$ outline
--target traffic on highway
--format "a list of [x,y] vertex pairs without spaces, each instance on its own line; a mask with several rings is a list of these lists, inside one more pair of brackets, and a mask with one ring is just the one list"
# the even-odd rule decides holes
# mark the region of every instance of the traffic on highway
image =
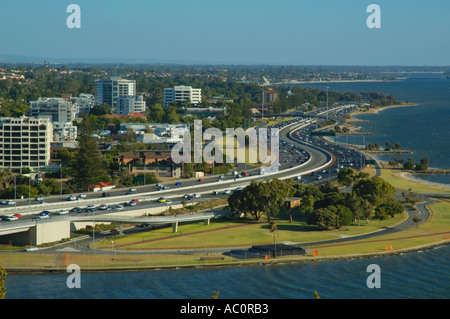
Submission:
[[[6,208],[0,208],[0,225],[32,219],[39,220],[61,218],[68,216],[92,215],[138,209],[144,209],[156,207],[167,207],[180,204],[184,201],[193,202],[229,196],[233,191],[240,190],[252,180],[260,181],[270,178],[290,178],[299,183],[319,184],[336,179],[338,171],[344,167],[353,167],[358,170],[365,160],[362,154],[345,146],[337,144],[318,136],[312,136],[311,132],[317,129],[317,122],[307,117],[298,117],[268,127],[268,138],[270,138],[270,129],[279,129],[279,164],[277,172],[266,175],[263,169],[243,164],[238,164],[235,171],[225,174],[185,180],[181,179],[175,181],[142,186],[125,189],[113,189],[107,192],[94,192],[52,197],[0,202]],[[353,109],[351,108],[339,109],[340,115]],[[316,111],[314,115],[323,114],[324,110]]]

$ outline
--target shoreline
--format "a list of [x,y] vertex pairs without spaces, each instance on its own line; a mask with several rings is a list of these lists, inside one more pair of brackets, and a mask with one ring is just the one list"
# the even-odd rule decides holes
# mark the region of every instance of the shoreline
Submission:
[[[445,246],[450,244],[448,240],[444,240],[439,242],[422,245],[414,247],[396,250],[379,252],[344,255],[328,256],[316,256],[300,257],[298,256],[286,257],[264,260],[265,259],[257,260],[241,261],[221,263],[194,264],[180,265],[152,266],[131,267],[133,266],[110,268],[112,267],[97,267],[82,269],[83,272],[91,273],[122,272],[154,271],[169,270],[180,270],[191,269],[214,268],[237,267],[249,267],[275,265],[288,264],[296,264],[322,261],[326,262],[331,261],[341,261],[355,259],[360,259],[382,257],[386,257],[411,253],[415,253],[420,251],[429,250]],[[67,274],[67,268],[25,268],[13,267],[11,268],[6,268],[6,272],[11,275],[24,274]]]
[[388,82],[398,82],[403,80],[405,78],[396,78],[398,79],[390,80],[341,80],[321,81],[297,81],[281,82],[265,84],[262,84],[262,86],[283,85],[289,85],[310,84],[317,84],[338,83],[367,83]]

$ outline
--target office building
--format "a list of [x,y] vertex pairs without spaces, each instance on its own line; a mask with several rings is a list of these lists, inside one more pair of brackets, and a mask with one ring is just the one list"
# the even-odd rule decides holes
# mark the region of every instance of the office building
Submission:
[[126,96],[136,96],[136,80],[131,80],[123,79],[119,77],[112,77],[108,79],[97,80],[95,84],[95,93],[96,105],[100,105],[104,103],[109,105],[114,108],[116,108],[119,97]]
[[52,139],[52,134],[53,130],[51,121],[47,118],[24,117],[17,118],[0,118],[0,169],[9,169],[15,172],[21,172],[23,168],[29,168],[33,170],[38,170],[42,169],[50,163],[50,143]]
[[165,88],[163,94],[163,98],[164,102],[163,104],[164,108],[166,108],[173,103],[189,101],[192,104],[197,104],[201,102],[201,89],[197,89],[187,86],[181,85],[183,86],[176,86],[172,88]]
[[60,123],[72,122],[74,117],[74,111],[72,102],[66,101],[65,99],[56,97],[41,97],[36,101],[30,102],[30,116],[33,117],[45,118],[49,118],[51,122],[62,122]]

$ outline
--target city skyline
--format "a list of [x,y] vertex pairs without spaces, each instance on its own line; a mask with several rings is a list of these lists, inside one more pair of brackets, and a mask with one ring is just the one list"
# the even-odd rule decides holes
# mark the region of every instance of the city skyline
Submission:
[[[450,4],[437,0],[425,3],[417,0],[409,1],[358,1],[346,0],[338,2],[329,0],[314,1],[274,0],[253,0],[220,2],[215,0],[166,1],[160,0],[146,1],[136,0],[132,2],[95,0],[62,1],[50,0],[38,1],[25,0],[8,2],[1,0],[0,29],[12,31],[0,33],[0,61],[12,62],[15,57],[32,57],[64,62],[113,63],[175,63],[198,64],[261,64],[284,65],[399,65],[417,66],[449,65],[450,44],[444,41],[444,37],[450,30],[446,17]],[[73,3],[81,8],[81,28],[68,28],[66,22],[71,13],[66,11],[68,6]],[[369,28],[366,22],[371,13],[365,11],[370,4],[377,4],[380,8],[381,28]]]

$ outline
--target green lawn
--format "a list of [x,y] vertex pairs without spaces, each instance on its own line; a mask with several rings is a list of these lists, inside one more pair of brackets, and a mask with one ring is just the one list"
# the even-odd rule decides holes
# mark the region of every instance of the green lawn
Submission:
[[[173,233],[171,227],[126,236],[119,239],[114,239],[114,246],[118,249],[172,249],[218,247],[247,246],[258,244],[273,243],[274,235],[270,232],[267,221],[256,222],[252,220],[247,219],[243,220],[211,220],[211,225],[205,225],[201,222],[179,225],[177,233]],[[337,230],[319,231],[316,226],[309,225],[297,216],[291,224],[288,219],[274,218],[277,226],[275,237],[276,242],[304,242],[321,241],[340,238],[344,236],[351,236],[376,231],[397,224],[405,218],[406,213],[384,221],[381,228],[378,220],[371,220],[368,224],[364,219],[359,226],[355,223]],[[111,248],[111,240],[107,239],[96,243],[96,248]],[[127,243],[128,246],[119,246]]]

